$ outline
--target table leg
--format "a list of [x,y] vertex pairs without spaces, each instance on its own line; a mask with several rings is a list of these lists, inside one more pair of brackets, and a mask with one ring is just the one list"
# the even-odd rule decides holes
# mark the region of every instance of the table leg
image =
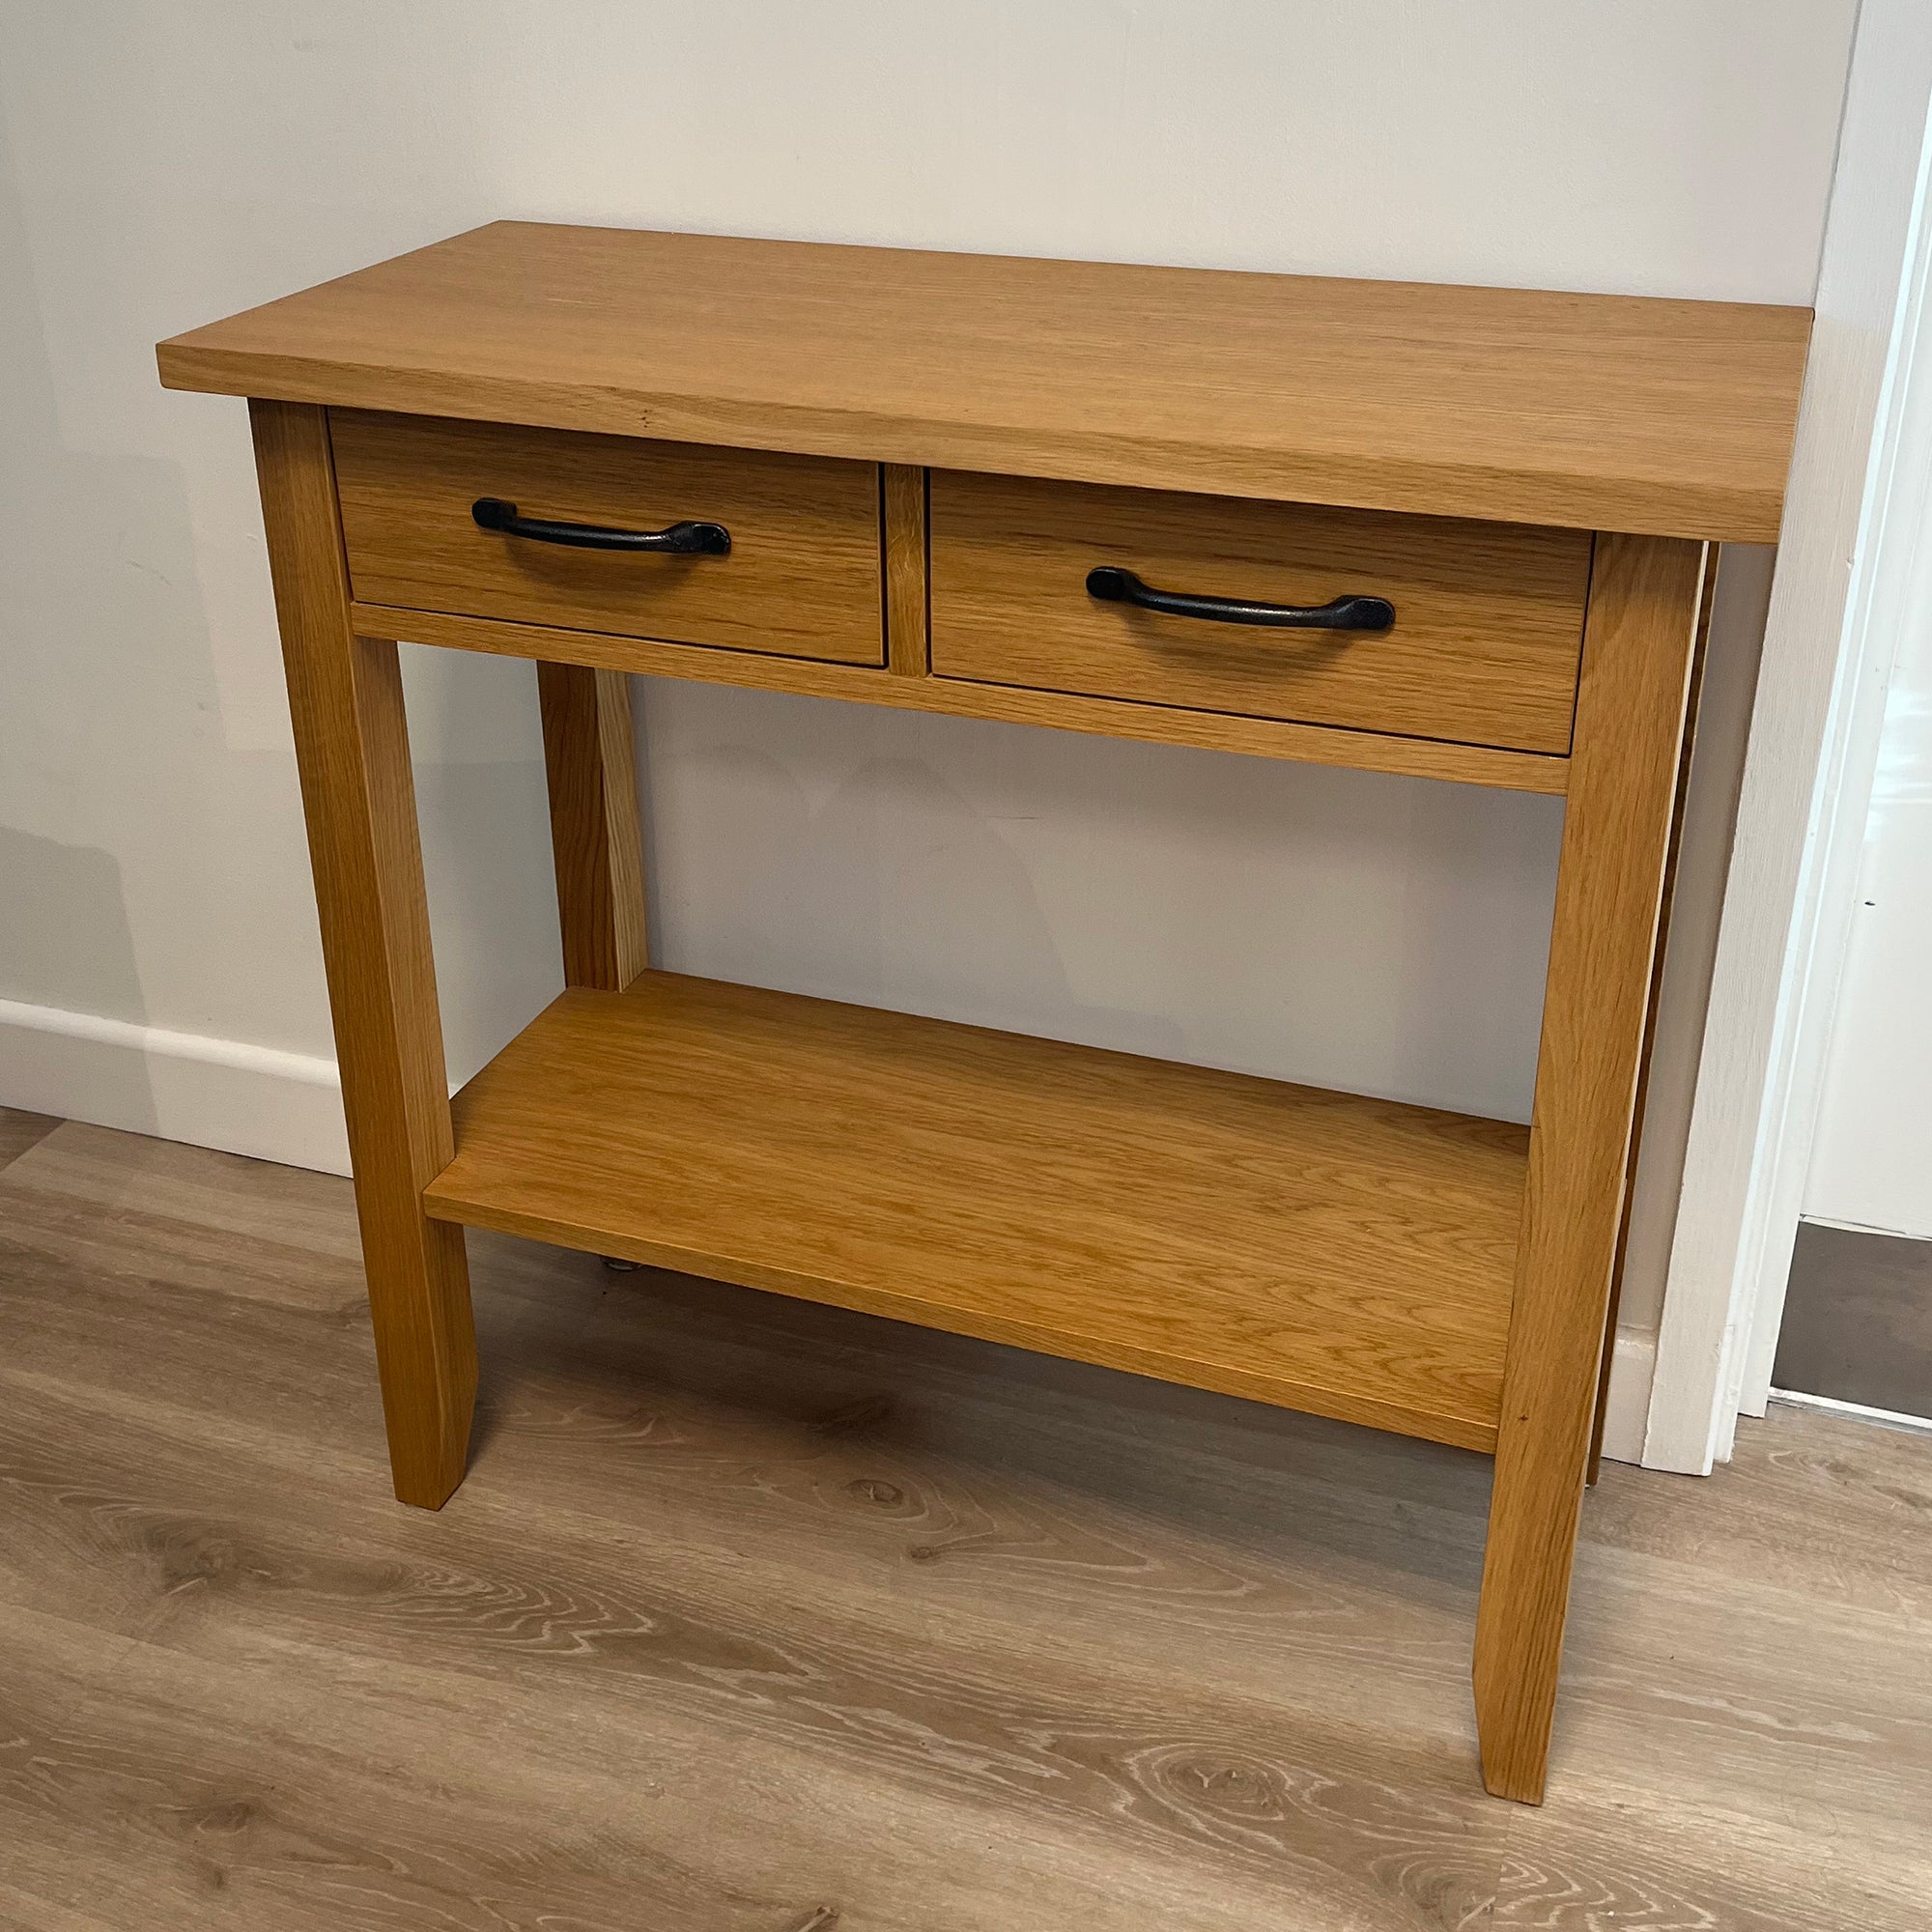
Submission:
[[1707,545],[1695,638],[1658,921],[1658,930],[1647,1004],[1637,1089],[1626,1168],[1626,1182],[1617,1238],[1592,1435],[1587,1481],[1593,1487],[1601,1474],[1608,1395],[1632,1217],[1633,1194],[1641,1159],[1649,1082],[1662,1000],[1678,863],[1683,838],[1720,547]]
[[254,401],[250,411],[333,1018],[395,1492],[404,1502],[439,1508],[463,1477],[477,1376],[463,1231],[422,1214],[421,1190],[453,1157],[453,1136],[396,643],[355,636],[325,410],[314,406]]
[[1693,541],[1605,535],[1596,548],[1576,719],[1531,1137],[1529,1175],[1513,1308],[1474,1663],[1474,1679],[1485,1782],[1496,1795],[1541,1803],[1580,1504],[1589,1461],[1597,1387],[1623,1199],[1703,579],[1704,546]]
[[542,661],[537,666],[552,826],[556,892],[567,985],[622,991],[648,964],[640,830],[628,676],[622,672]]

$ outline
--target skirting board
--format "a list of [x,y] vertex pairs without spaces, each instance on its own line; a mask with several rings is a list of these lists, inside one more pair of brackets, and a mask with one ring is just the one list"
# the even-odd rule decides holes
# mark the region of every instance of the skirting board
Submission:
[[331,1060],[0,999],[0,1104],[344,1176],[350,1167],[336,1065]]
[[1614,1338],[1614,1350],[1607,1388],[1603,1451],[1607,1460],[1641,1465],[1657,1354],[1657,1336],[1654,1331],[1620,1328]]
[[[0,999],[0,1104],[328,1173],[349,1173],[337,1068],[329,1060]],[[1624,1463],[1639,1463],[1656,1352],[1655,1335],[1631,1331],[1616,1336],[1605,1437],[1605,1457]]]

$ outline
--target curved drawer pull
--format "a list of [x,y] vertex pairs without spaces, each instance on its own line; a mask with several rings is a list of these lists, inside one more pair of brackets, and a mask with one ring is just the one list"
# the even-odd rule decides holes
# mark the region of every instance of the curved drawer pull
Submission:
[[582,549],[657,553],[686,555],[729,554],[731,546],[730,532],[723,526],[710,522],[681,521],[657,531],[633,531],[598,526],[522,517],[515,502],[484,497],[471,505],[473,523],[484,529],[550,544]]
[[1385,599],[1364,595],[1343,595],[1321,606],[1300,607],[1160,590],[1145,584],[1133,572],[1114,567],[1096,567],[1086,577],[1087,593],[1098,600],[1126,603],[1165,614],[1242,625],[1350,632],[1386,632],[1395,623],[1395,608]]

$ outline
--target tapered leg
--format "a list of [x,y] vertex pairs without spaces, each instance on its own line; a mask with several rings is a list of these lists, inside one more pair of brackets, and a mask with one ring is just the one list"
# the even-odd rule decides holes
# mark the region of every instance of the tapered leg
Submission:
[[1719,553],[1719,545],[1707,545],[1696,632],[1668,838],[1632,1129],[1626,1166],[1626,1182],[1617,1236],[1586,1482],[1594,1487],[1601,1473],[1609,1386],[1632,1218],[1632,1196],[1640,1164],[1650,1072],[1659,1020],[1677,867],[1683,838]]
[[435,1508],[445,1501],[463,1476],[477,1377],[463,1231],[423,1216],[421,1190],[453,1157],[451,1120],[396,644],[353,633],[326,412],[317,407],[255,401],[250,410],[333,1018],[395,1492],[405,1502]]
[[1520,1246],[1474,1663],[1474,1681],[1485,1781],[1496,1795],[1541,1803],[1623,1198],[1703,578],[1704,546],[1690,541],[1602,535],[1597,542],[1577,711]]
[[552,823],[554,867],[566,984],[621,992],[648,964],[641,846],[628,679],[620,672],[544,661],[537,666]]

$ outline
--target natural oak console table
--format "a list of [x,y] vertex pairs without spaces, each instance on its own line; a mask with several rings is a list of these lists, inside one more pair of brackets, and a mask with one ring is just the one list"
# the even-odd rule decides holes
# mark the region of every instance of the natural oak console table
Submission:
[[[1492,1453],[1496,1467],[1473,1667],[1485,1779],[1495,1793],[1541,1798],[1579,1506],[1589,1469],[1680,784],[1716,544],[1775,542],[1810,317],[1789,309],[988,258],[498,223],[161,344],[164,384],[248,397],[322,923],[397,1495],[435,1508],[463,1476],[476,1370],[462,1228],[483,1226],[1076,1357]],[[1567,806],[1532,1124],[1521,1126],[648,970],[626,673],[637,670],[1563,795]],[[395,639],[537,661],[567,989],[451,1101],[444,1069]]]

